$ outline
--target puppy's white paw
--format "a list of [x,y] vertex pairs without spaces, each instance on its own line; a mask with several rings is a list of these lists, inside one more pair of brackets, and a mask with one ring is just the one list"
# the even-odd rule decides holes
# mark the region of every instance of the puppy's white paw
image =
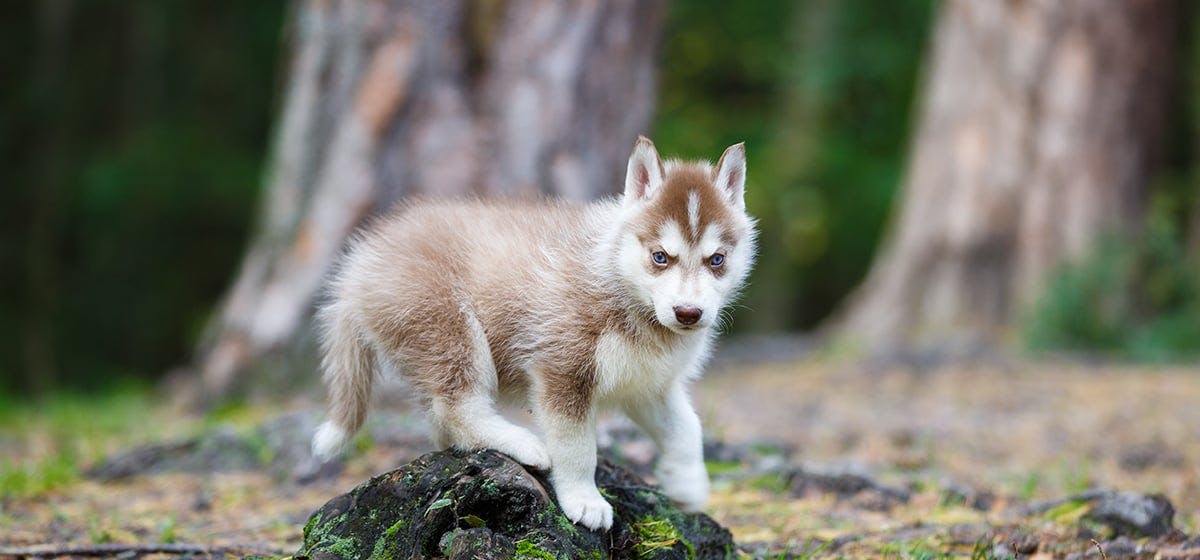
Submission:
[[545,444],[533,433],[523,428],[514,427],[497,435],[496,440],[485,445],[510,456],[520,464],[544,471],[551,469],[551,460]]
[[707,471],[703,462],[683,463],[663,462],[656,470],[656,475],[664,493],[686,511],[693,512],[702,510],[708,502],[710,485]]
[[613,508],[594,487],[589,489],[579,489],[569,492],[559,492],[558,497],[560,506],[567,517],[573,522],[592,530],[609,530],[613,522]]

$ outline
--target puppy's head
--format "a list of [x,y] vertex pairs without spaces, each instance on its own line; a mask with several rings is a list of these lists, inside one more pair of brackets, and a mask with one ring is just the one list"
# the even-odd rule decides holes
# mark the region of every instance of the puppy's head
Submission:
[[622,203],[624,221],[618,244],[620,273],[639,300],[653,309],[657,322],[678,333],[700,332],[715,324],[723,307],[736,295],[753,265],[755,246],[754,220],[745,212],[744,195],[746,168],[744,144],[730,145],[715,165],[705,162],[663,161],[650,139],[640,136],[629,159]]

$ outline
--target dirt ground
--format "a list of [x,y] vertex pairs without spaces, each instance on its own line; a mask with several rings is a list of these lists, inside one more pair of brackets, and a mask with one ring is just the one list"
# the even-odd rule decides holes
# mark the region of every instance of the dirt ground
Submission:
[[805,463],[852,465],[885,478],[950,480],[967,486],[1034,498],[1050,498],[1094,486],[1166,494],[1192,529],[1198,528],[1200,508],[1200,368],[1139,368],[1071,363],[1014,364],[976,368],[946,367],[927,372],[803,362],[796,364],[752,367],[713,373],[701,383],[697,397],[710,434],[727,441],[773,440],[796,446],[792,459]]
[[[1001,558],[1008,550],[1034,557],[1122,557],[1100,552],[1102,546],[1121,547],[1149,557],[1187,557],[1195,544],[1185,536],[1200,533],[1200,368],[1159,368],[1069,363],[996,362],[970,368],[959,365],[924,369],[807,360],[782,364],[720,367],[703,378],[695,394],[708,435],[728,449],[782,448],[783,455],[710,457],[715,491],[708,513],[728,527],[750,555],[778,557],[938,557],[946,554]],[[230,554],[288,555],[299,548],[301,529],[312,510],[372,475],[398,466],[431,449],[419,418],[396,429],[375,429],[376,443],[361,438],[356,451],[338,474],[302,484],[278,465],[292,460],[266,449],[261,459],[272,468],[192,468],[179,472],[168,469],[105,481],[68,476],[63,483],[38,491],[10,492],[0,498],[0,548],[49,543],[195,543],[232,546]],[[1120,540],[1080,521],[1076,509],[1057,507],[1033,514],[1016,506],[1060,499],[1096,488],[1163,494],[1174,505],[1176,533],[1167,540]],[[792,469],[855,474],[906,496],[895,503],[825,492],[798,492],[782,474]],[[0,450],[30,462],[53,449],[53,438],[33,426],[0,433]],[[223,420],[243,431],[285,411],[315,411],[312,398],[286,403],[258,403]],[[158,406],[144,412],[155,429],[145,438],[163,441],[194,430],[199,421]],[[408,405],[401,405],[396,417],[407,418]]]
[[[739,540],[801,543],[813,537],[828,538],[876,533],[933,524],[956,528],[979,524],[995,528],[1011,523],[1001,502],[984,511],[944,507],[944,492],[921,489],[963,488],[995,496],[997,501],[1031,503],[1062,498],[1096,487],[1165,495],[1176,507],[1176,527],[1193,536],[1200,527],[1200,368],[1159,368],[1067,363],[1010,363],[973,367],[951,366],[922,371],[906,368],[803,362],[795,364],[746,367],[712,374],[701,385],[697,394],[710,432],[727,441],[778,441],[792,446],[792,463],[866,473],[885,484],[918,489],[909,505],[884,513],[844,512],[844,504],[806,500],[784,502],[775,523],[763,523],[760,504],[778,502],[771,493],[730,492],[715,499],[712,515],[730,526]],[[1047,540],[1072,538],[1074,529],[1051,522],[1036,528],[1022,520],[1022,531],[1045,531]],[[944,533],[930,548],[946,551]],[[1089,538],[1062,552],[1086,550]]]

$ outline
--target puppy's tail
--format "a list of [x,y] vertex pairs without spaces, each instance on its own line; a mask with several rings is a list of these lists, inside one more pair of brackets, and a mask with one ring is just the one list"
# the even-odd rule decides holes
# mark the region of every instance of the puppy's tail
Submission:
[[366,416],[375,374],[375,354],[351,314],[335,302],[322,310],[320,320],[324,327],[322,368],[324,381],[329,395],[330,405],[327,419],[318,429],[312,441],[312,453],[322,461],[328,461],[340,453],[348,441],[360,428]]

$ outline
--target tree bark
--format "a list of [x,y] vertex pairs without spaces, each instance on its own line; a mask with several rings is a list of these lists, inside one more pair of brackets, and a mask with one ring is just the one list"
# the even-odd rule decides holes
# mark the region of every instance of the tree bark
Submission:
[[1104,1],[1084,0],[1029,0],[1025,1],[949,0],[942,5],[901,204],[889,237],[866,280],[835,322],[841,334],[873,350],[934,341],[994,341],[1040,293],[1051,270],[1082,255],[1103,235],[1122,235],[1136,231],[1142,218],[1148,181],[1164,130],[1171,75],[1177,7],[1173,0]]
[[296,6],[292,26],[291,65],[259,227],[230,290],[198,348],[195,360],[207,398],[218,397],[233,389],[238,379],[287,347],[309,324],[315,295],[348,236],[368,217],[406,196],[421,194],[453,196],[487,193],[511,195],[553,194],[577,200],[617,191],[626,154],[637,134],[645,132],[653,109],[657,45],[664,14],[664,0],[537,1],[304,0]]

